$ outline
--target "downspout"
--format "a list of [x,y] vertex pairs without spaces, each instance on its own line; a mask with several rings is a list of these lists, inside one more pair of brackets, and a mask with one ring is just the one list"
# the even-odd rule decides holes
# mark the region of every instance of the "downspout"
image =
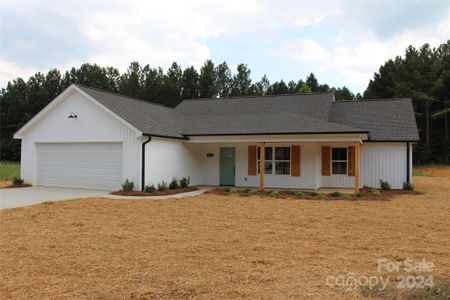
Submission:
[[143,134],[143,136],[147,136],[148,138],[149,139],[142,143],[142,157],[141,174],[141,189],[143,192],[145,185],[145,148],[146,144],[150,142],[151,140],[151,136],[149,135]]
[[407,177],[407,183],[410,183],[410,144],[411,143],[407,142],[407,150],[406,148],[407,154],[407,174],[406,179]]

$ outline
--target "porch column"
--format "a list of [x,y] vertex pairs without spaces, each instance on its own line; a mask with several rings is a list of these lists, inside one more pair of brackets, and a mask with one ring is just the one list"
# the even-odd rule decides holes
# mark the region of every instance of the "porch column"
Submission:
[[264,166],[265,158],[265,143],[261,143],[260,146],[260,169],[260,190],[264,190],[264,176],[265,170]]
[[360,143],[358,142],[356,143],[355,144],[355,168],[354,187],[354,192],[357,193],[359,192],[360,178]]

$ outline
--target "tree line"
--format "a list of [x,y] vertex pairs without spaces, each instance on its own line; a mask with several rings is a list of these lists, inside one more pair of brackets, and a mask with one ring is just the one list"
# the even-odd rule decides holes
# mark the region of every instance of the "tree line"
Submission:
[[26,81],[21,78],[15,79],[0,90],[0,160],[20,160],[20,141],[11,139],[14,133],[46,105],[72,83],[80,84],[138,98],[170,107],[174,107],[184,99],[257,95],[272,95],[319,92],[334,92],[337,100],[358,100],[369,98],[412,97],[422,140],[416,148],[416,162],[422,163],[435,162],[446,163],[450,162],[450,146],[448,140],[448,123],[447,116],[449,112],[448,93],[450,70],[449,55],[450,41],[433,50],[426,44],[418,50],[410,46],[406,51],[405,58],[400,57],[387,61],[374,76],[363,95],[353,93],[346,87],[331,87],[326,84],[320,84],[313,72],[304,79],[286,82],[282,80],[271,83],[265,74],[258,82],[252,82],[250,75],[251,71],[246,64],[239,64],[234,73],[226,63],[215,64],[208,59],[198,71],[192,66],[183,69],[175,61],[165,72],[161,67],[153,68],[148,65],[141,65],[137,62],[132,62],[126,71],[121,74],[118,69],[111,67],[102,67],[95,64],[84,64],[77,68],[73,68],[63,74],[57,69],[51,69],[47,74],[37,73]]

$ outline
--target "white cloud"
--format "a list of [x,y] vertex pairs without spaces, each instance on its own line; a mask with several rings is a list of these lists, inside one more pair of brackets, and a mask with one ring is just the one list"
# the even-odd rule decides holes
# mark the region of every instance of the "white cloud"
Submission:
[[34,74],[38,71],[37,70],[33,68],[21,68],[15,64],[11,62],[6,61],[2,59],[0,59],[0,87],[6,87],[6,86],[9,80],[10,81],[19,77],[21,77],[25,79]]
[[294,39],[288,41],[278,49],[274,53],[278,55],[286,56],[292,59],[300,61],[319,60],[323,59],[327,57],[327,53],[321,45],[315,41],[310,39]]
[[359,37],[355,44],[355,35],[352,36],[352,42],[344,37],[352,34],[349,31],[341,32],[335,41],[336,47],[333,55],[333,60],[337,73],[343,77],[342,84],[350,84],[358,88],[362,91],[367,85],[374,73],[378,71],[380,66],[389,59],[393,59],[398,55],[404,55],[406,48],[411,45],[417,48],[428,42],[431,46],[437,46],[441,43],[445,43],[450,35],[450,14],[448,18],[431,26],[424,27],[419,30],[408,30],[394,35],[388,39],[380,39],[372,32],[365,32],[364,36]]

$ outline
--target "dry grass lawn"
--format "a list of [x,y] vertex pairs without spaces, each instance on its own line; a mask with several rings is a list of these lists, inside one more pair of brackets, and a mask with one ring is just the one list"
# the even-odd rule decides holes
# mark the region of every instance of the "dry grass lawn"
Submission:
[[379,275],[376,268],[376,258],[385,258],[399,261],[407,258],[432,261],[436,266],[433,275],[446,277],[450,272],[450,180],[439,177],[415,177],[416,189],[426,194],[414,196],[401,196],[391,201],[363,201],[281,200],[265,198],[206,195],[178,200],[151,201],[139,200],[80,199],[1,211],[0,276],[0,298],[33,299],[187,299],[223,298],[280,299],[355,299],[363,297],[359,290],[348,291],[327,286],[325,280],[328,275],[341,275],[351,272],[363,275]]

